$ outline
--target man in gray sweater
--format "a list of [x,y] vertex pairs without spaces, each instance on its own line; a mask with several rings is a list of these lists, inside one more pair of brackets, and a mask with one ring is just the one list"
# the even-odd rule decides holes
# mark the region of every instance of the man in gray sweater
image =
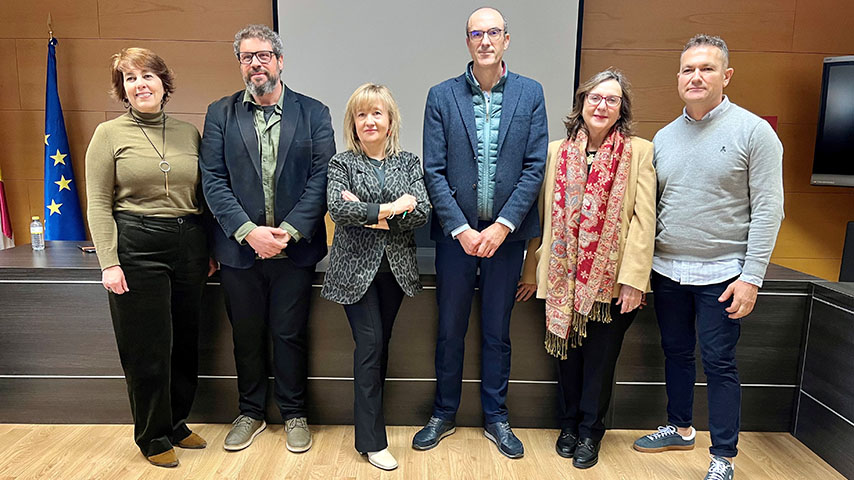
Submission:
[[729,101],[722,91],[732,78],[726,43],[718,37],[697,34],[686,45],[680,58],[680,70],[677,76],[679,93],[685,104],[683,114],[654,135],[655,165],[658,178],[657,222],[652,284],[665,358],[668,425],[635,441],[634,448],[645,453],[694,448],[695,431],[691,424],[695,376],[695,339],[699,338],[702,361],[708,384],[709,423],[712,459],[706,480],[728,480],[733,478],[733,457],[737,455],[741,394],[734,353],[743,317],[752,312],[783,217],[782,145],[768,122]]

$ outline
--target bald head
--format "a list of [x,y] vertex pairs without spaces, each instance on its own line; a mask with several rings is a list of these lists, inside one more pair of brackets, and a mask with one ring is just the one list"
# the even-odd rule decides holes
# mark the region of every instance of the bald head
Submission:
[[481,7],[474,11],[468,18],[466,24],[466,35],[467,37],[470,31],[470,27],[472,20],[477,16],[479,19],[482,15],[486,15],[490,17],[497,15],[500,20],[501,26],[505,34],[509,33],[508,26],[506,19],[500,11],[495,8],[491,7]]

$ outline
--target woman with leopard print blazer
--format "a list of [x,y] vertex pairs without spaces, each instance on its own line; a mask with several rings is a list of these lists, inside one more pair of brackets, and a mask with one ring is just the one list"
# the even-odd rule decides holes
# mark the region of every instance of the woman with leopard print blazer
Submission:
[[355,448],[361,453],[366,454],[370,463],[384,470],[397,468],[397,461],[389,451],[383,414],[382,399],[388,356],[388,345],[394,321],[404,295],[412,296],[421,289],[416,259],[416,247],[413,230],[427,222],[430,210],[420,160],[416,155],[401,150],[399,144],[400,115],[398,107],[387,87],[365,83],[354,92],[346,106],[344,128],[347,150],[333,156],[329,163],[327,194],[329,212],[336,225],[327,273],[321,295],[325,298],[343,305],[351,327],[355,343],[354,362],[354,386]]

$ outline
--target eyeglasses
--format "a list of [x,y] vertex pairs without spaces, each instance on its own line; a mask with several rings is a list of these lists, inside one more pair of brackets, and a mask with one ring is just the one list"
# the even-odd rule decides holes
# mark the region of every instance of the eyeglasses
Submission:
[[240,52],[236,55],[238,59],[241,64],[251,64],[255,56],[258,60],[261,64],[267,64],[271,62],[274,57],[274,51],[258,51],[256,52]]
[[587,94],[586,99],[588,104],[594,106],[598,106],[603,99],[607,106],[613,108],[618,107],[621,103],[623,97],[617,96],[604,96],[597,94]]
[[489,37],[491,41],[496,41],[500,39],[503,33],[503,29],[497,28],[491,28],[485,31],[479,30],[475,30],[469,31],[468,36],[470,40],[477,43],[482,41],[485,34]]

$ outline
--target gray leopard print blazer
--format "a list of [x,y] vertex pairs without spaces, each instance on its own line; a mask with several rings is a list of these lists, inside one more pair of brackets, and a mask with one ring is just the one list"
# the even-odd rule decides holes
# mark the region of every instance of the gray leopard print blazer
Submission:
[[[340,304],[352,304],[360,300],[375,277],[385,251],[392,272],[404,293],[410,297],[421,290],[417,265],[414,229],[427,223],[431,209],[423,178],[422,165],[417,155],[407,152],[385,159],[385,185],[381,190],[374,168],[364,155],[351,151],[335,154],[329,161],[327,191],[328,210],[335,226],[329,265],[320,296]],[[417,207],[405,216],[397,215],[388,220],[389,231],[364,227],[377,222],[376,215],[368,219],[369,211],[376,212],[376,207],[369,209],[369,204],[389,203],[407,193],[416,197]],[[345,189],[359,197],[360,202],[344,201],[341,195]]]

